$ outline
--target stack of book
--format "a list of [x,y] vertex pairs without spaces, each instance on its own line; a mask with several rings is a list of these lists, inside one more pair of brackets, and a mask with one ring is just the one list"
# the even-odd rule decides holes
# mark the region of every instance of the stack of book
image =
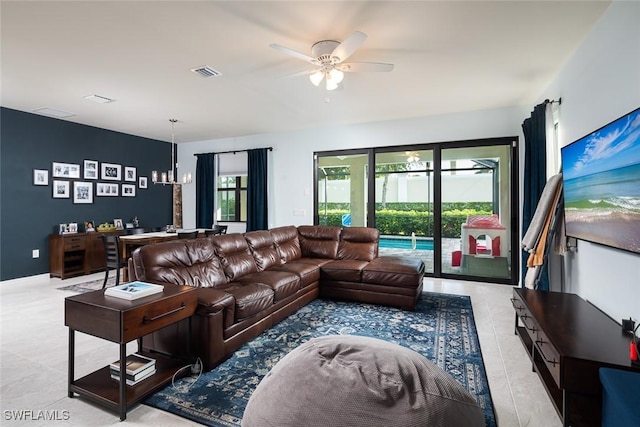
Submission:
[[105,295],[129,300],[135,300],[135,299],[159,293],[163,291],[163,286],[139,281],[135,281],[130,283],[120,285],[107,288],[104,292]]
[[[156,360],[139,354],[132,354],[126,357],[126,382],[128,386],[132,386],[153,375],[156,371]],[[120,361],[118,360],[110,364],[110,370],[111,378],[117,381],[120,381]]]

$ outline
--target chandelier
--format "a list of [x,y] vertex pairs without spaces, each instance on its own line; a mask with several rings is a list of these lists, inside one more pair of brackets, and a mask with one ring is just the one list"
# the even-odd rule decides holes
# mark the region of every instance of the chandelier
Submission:
[[168,184],[188,184],[192,183],[192,176],[191,171],[182,175],[182,182],[176,181],[176,172],[178,165],[175,160],[175,154],[176,148],[174,126],[178,119],[170,119],[172,131],[171,146],[171,169],[166,172],[159,172],[156,170],[152,170],[152,182],[155,184],[167,185]]

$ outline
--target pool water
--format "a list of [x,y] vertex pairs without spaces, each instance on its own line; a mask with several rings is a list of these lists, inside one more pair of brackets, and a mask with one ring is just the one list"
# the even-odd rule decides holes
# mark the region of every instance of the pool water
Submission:
[[[398,249],[413,249],[412,244],[411,238],[407,237],[399,237],[395,238],[387,237],[381,237],[379,240],[379,248]],[[434,246],[433,244],[433,240],[416,239],[416,250],[433,250]]]

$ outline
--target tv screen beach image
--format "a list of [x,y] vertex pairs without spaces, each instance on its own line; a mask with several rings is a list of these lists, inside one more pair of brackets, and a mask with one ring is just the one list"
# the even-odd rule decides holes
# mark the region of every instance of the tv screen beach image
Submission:
[[562,169],[564,185],[565,220],[566,232],[568,236],[634,252],[640,253],[640,109],[637,109],[600,129],[562,148]]

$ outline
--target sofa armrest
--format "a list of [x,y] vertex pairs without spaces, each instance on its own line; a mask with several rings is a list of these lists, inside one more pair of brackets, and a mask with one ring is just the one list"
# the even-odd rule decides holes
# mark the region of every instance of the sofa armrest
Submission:
[[197,292],[198,302],[197,314],[206,316],[214,313],[223,312],[224,322],[224,327],[227,328],[233,324],[235,313],[235,297],[232,295],[222,290],[214,288],[198,288]]

